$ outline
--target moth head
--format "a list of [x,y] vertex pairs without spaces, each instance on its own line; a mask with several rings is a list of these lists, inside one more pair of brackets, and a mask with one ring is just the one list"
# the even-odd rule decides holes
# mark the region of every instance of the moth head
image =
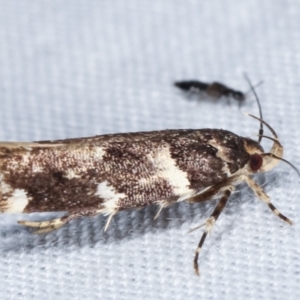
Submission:
[[299,170],[289,162],[282,158],[283,154],[283,147],[279,140],[277,135],[273,128],[267,123],[263,120],[248,113],[248,115],[258,120],[266,126],[270,130],[273,135],[273,137],[266,136],[261,134],[259,136],[273,141],[273,144],[269,152],[265,153],[261,145],[260,146],[260,141],[255,141],[246,137],[244,141],[244,146],[249,155],[248,170],[251,173],[261,172],[265,172],[270,170],[274,168],[279,162],[279,161],[283,161],[290,165],[298,174],[300,176]]
[[264,172],[268,171],[274,168],[279,162],[279,160],[284,160],[282,159],[283,151],[283,147],[279,142],[275,141],[269,153],[265,153],[259,142],[246,138],[245,138],[244,142],[244,146],[246,150],[249,155],[248,167],[248,171],[251,173]]

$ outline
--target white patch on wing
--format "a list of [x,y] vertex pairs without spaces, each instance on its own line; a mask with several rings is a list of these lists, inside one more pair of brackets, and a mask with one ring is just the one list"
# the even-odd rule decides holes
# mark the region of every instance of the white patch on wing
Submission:
[[64,176],[68,179],[79,178],[81,177],[77,174],[75,172],[73,169],[68,169],[65,171],[66,175]]
[[0,192],[2,195],[6,194],[11,193],[13,189],[12,188],[10,185],[6,184],[3,180],[3,174],[0,174]]
[[187,173],[181,170],[176,165],[175,160],[171,158],[169,147],[163,147],[156,152],[153,157],[152,155],[148,155],[149,160],[152,162],[157,169],[157,173],[153,176],[158,179],[162,178],[168,182],[172,186],[173,190],[173,194],[181,197],[177,201],[182,201],[189,198],[194,195],[194,190],[189,188],[190,183],[188,179]]
[[105,150],[101,147],[99,146],[95,146],[94,149],[94,158],[101,159],[102,159],[103,155],[105,154]]
[[105,207],[99,211],[106,215],[114,214],[118,210],[118,206],[117,204],[119,200],[125,198],[127,194],[121,193],[117,193],[113,187],[106,181],[105,181],[98,184],[97,189],[95,195],[105,200],[105,201],[102,205]]
[[[19,160],[14,159],[10,160],[9,161],[9,169],[14,170],[18,170],[24,166],[27,166],[29,162],[30,154],[30,152],[23,152],[21,155],[21,159]],[[1,177],[0,181],[2,179]]]
[[14,189],[8,184],[3,181],[3,174],[0,174],[0,211],[6,213],[22,213],[30,200],[25,190],[21,189]]
[[216,154],[216,156],[222,159],[223,161],[231,163],[233,161],[229,159],[226,155],[226,147],[222,146],[221,146],[213,139],[208,141],[208,144],[212,146],[218,150]]
[[30,200],[27,195],[26,191],[23,189],[15,189],[10,197],[7,198],[6,207],[5,213],[22,213]]
[[42,166],[37,164],[38,165],[33,164],[32,171],[35,173],[40,173],[44,171],[43,167]]
[[223,162],[222,172],[224,173],[229,177],[232,175],[228,166],[226,162]]

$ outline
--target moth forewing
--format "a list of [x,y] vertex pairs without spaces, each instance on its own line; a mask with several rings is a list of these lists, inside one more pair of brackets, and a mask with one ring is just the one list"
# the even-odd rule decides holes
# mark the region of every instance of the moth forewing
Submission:
[[[66,215],[60,218],[39,222],[19,221],[20,224],[35,228],[38,233],[48,232],[58,228],[71,220],[84,216],[93,216],[99,214],[108,215],[107,227],[114,214],[122,210],[139,208],[152,204],[158,205],[159,210],[173,203],[185,200],[191,202],[202,202],[220,196],[220,200],[210,217],[206,222],[205,229],[195,254],[194,265],[196,273],[198,273],[198,256],[207,234],[211,230],[226,204],[236,184],[245,181],[262,201],[266,202],[272,211],[285,221],[290,222],[287,218],[280,214],[263,191],[249,176],[273,168],[282,154],[282,147],[274,134],[275,140],[270,153],[265,153],[258,142],[221,129],[205,129],[189,130],[169,130],[107,135],[78,139],[24,143],[0,143],[0,211],[5,213],[12,212],[22,213],[41,212],[66,211]],[[271,156],[278,155],[277,159]]]
[[[34,143],[1,143],[0,152],[0,166],[2,188],[2,197],[0,201],[0,210],[8,213],[12,204],[20,200],[20,194],[25,199],[14,210],[21,213],[27,212],[52,211],[68,211],[68,217],[63,218],[65,222],[76,217],[101,213],[110,215],[127,208],[137,208],[152,204],[164,206],[193,197],[197,194],[209,187],[221,183],[237,171],[246,163],[247,155],[244,150],[242,139],[229,131],[212,129],[200,130],[172,130],[127,134],[106,135],[88,138],[60,141],[49,141]],[[239,161],[233,162],[236,156],[240,157]],[[218,147],[212,146],[212,140]]]

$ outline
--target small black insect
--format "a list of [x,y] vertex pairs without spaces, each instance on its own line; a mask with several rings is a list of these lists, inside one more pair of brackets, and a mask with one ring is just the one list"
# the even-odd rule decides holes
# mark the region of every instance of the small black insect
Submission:
[[187,91],[193,93],[199,93],[203,92],[207,94],[208,96],[219,99],[220,98],[224,96],[225,97],[232,98],[240,102],[244,101],[246,97],[245,93],[230,88],[221,83],[217,82],[210,83],[206,83],[194,80],[191,80],[187,81],[179,81],[174,83],[177,87],[185,91]]

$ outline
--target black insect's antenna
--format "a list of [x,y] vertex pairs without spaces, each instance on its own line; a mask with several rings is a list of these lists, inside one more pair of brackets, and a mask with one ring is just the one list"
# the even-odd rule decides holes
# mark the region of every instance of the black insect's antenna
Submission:
[[244,74],[244,76],[250,87],[250,88],[252,91],[256,99],[258,105],[260,118],[261,119],[259,132],[258,137],[259,135],[259,139],[258,140],[260,144],[262,138],[263,132],[263,121],[262,123],[263,118],[262,111],[259,99],[257,94],[250,80],[247,75],[248,74]]
[[[264,83],[264,81],[262,80],[260,81],[254,85],[253,86],[254,89],[258,87]],[[252,90],[252,88],[251,88],[245,92],[245,95],[249,94]]]

